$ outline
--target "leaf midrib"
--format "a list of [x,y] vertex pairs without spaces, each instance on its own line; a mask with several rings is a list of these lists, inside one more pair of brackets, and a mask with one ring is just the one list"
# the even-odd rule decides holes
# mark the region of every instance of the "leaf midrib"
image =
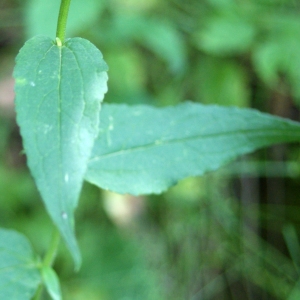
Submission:
[[[104,154],[92,157],[89,162],[91,162],[103,159],[109,157],[117,156],[136,151],[148,150],[150,148],[155,147],[159,147],[167,145],[180,143],[182,144],[188,141],[199,139],[204,139],[220,137],[234,135],[245,134],[245,137],[248,138],[246,134],[257,132],[257,129],[249,129],[247,130],[239,130],[238,132],[234,131],[229,131],[222,133],[213,133],[202,135],[201,134],[183,138],[178,138],[160,141],[159,139],[153,142],[149,143],[145,145],[141,145],[114,151],[109,153]],[[279,131],[289,136],[292,136],[294,141],[300,140],[300,127],[298,132],[296,136],[294,131],[292,133],[290,128],[287,133],[287,129],[282,129],[263,129],[264,134],[270,131],[269,136],[273,131],[277,136]],[[278,143],[282,142],[281,138]]]

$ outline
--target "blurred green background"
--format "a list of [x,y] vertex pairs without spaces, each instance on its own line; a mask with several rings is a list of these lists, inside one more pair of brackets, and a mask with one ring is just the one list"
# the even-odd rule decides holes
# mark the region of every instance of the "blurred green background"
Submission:
[[[300,245],[298,239],[300,227],[299,148],[296,144],[275,146],[244,157],[218,171],[199,178],[191,178],[184,180],[164,194],[138,197],[115,195],[85,183],[76,216],[78,237],[83,256],[83,266],[79,273],[75,273],[67,249],[62,245],[54,267],[62,280],[64,300],[148,300],[183,299],[194,300],[279,299],[300,300]],[[172,105],[188,100],[210,104],[233,105],[253,108],[295,120],[299,120],[300,87],[300,2],[294,0],[72,0],[67,33],[68,37],[79,36],[89,39],[102,51],[109,66],[109,92],[105,98],[106,102],[144,103],[156,106]],[[28,236],[39,255],[45,254],[52,232],[52,224],[45,211],[33,181],[28,172],[13,109],[13,81],[11,76],[15,57],[25,40],[37,34],[45,34],[55,39],[59,0],[0,0],[0,226],[18,230]]]

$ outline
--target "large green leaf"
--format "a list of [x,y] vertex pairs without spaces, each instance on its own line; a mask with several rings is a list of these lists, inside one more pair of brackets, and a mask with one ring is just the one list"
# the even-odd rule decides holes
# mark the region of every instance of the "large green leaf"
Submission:
[[38,262],[34,257],[31,246],[26,238],[19,233],[12,230],[0,229],[0,291],[1,299],[20,300],[30,300],[34,294],[41,281],[40,273],[38,267]]
[[21,50],[17,57],[17,62],[14,73],[15,81],[17,121],[21,129],[21,133],[29,167],[49,213],[63,236],[78,267],[80,262],[80,255],[74,233],[74,210],[77,204],[83,178],[94,142],[99,130],[99,115],[101,102],[107,89],[107,67],[99,50],[87,40],[76,38],[67,40],[64,45],[58,46],[48,37],[38,36],[29,40]]
[[207,106],[188,102],[175,107],[157,108],[146,106],[104,105],[101,115],[101,124],[100,133],[95,144],[85,179],[103,188],[117,192],[135,194],[160,193],[181,179],[186,177],[200,175],[208,171],[215,170],[224,164],[238,156],[252,151],[258,148],[276,143],[300,140],[300,124],[249,109],[228,108],[219,106]]

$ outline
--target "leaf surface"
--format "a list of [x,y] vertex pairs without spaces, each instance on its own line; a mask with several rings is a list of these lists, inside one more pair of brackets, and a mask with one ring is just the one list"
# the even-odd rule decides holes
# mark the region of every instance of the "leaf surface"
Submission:
[[282,142],[300,141],[300,124],[284,119],[249,109],[239,109],[234,107],[208,106],[188,102],[174,107],[160,108],[155,108],[147,106],[105,105],[101,113],[101,123],[100,132],[95,144],[85,179],[105,189],[120,193],[139,194],[160,193],[183,178],[200,175],[216,169],[240,155],[248,153],[262,147]]
[[53,300],[61,300],[62,298],[60,284],[59,279],[57,275],[54,270],[50,267],[43,267],[42,270],[42,275],[44,283],[48,292],[52,299]]
[[38,262],[35,260],[31,246],[26,237],[16,231],[4,229],[0,229],[0,291],[1,299],[22,300],[30,300],[37,289],[41,281],[40,273],[37,266]]
[[107,66],[103,60],[101,52],[88,41],[80,38],[69,39],[60,48],[50,38],[43,36],[37,36],[27,41],[16,58],[17,62],[14,72],[15,82],[17,120],[20,127],[29,167],[49,213],[65,240],[67,245],[73,256],[77,267],[80,263],[80,255],[74,233],[74,210],[77,204],[82,184],[83,178],[94,142],[99,130],[99,115],[101,102],[107,89]]

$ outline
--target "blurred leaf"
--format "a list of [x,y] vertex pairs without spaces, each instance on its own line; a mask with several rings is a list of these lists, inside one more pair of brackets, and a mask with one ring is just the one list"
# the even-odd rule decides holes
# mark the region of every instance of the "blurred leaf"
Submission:
[[197,69],[197,78],[195,75],[195,86],[199,89],[198,95],[202,102],[208,104],[233,105],[241,107],[248,106],[249,100],[248,80],[246,71],[238,64],[234,61],[216,58],[206,57],[202,60],[201,60]]
[[16,58],[17,63],[14,71],[16,99],[17,120],[20,127],[29,167],[49,213],[65,240],[78,268],[80,261],[80,255],[74,232],[74,213],[78,200],[87,163],[98,131],[99,115],[101,102],[107,89],[107,64],[103,61],[101,52],[92,44],[86,40],[78,38],[70,39],[59,48],[49,37],[38,36],[28,40]]
[[139,194],[160,193],[181,179],[191,176],[201,175],[206,172],[214,170],[238,156],[275,143],[296,141],[300,141],[300,124],[249,109],[230,108],[214,106],[207,106],[191,103],[186,103],[173,107],[169,107],[161,109],[145,106],[105,105],[101,117],[102,118],[100,132],[95,144],[85,179],[90,182],[104,188],[120,193]]
[[267,38],[256,47],[254,48],[253,57],[253,63],[259,75],[268,85],[275,86],[280,82],[282,75],[286,76],[288,83],[290,84],[293,95],[298,99],[298,105],[300,100],[300,53],[299,51],[300,47],[300,21],[291,16],[287,19],[278,15],[278,19],[276,21],[277,26],[273,26],[272,30]]
[[42,270],[43,281],[44,281],[46,287],[49,294],[53,300],[61,300],[62,298],[60,286],[60,283],[56,273],[55,272],[51,267],[43,267]]
[[150,19],[148,20],[137,24],[139,29],[135,31],[137,34],[136,38],[144,45],[154,52],[156,55],[166,61],[170,69],[174,73],[181,72],[184,70],[186,63],[186,50],[182,38],[177,30],[175,29],[174,24],[168,23],[168,22],[156,19]]
[[121,0],[113,0],[112,2],[111,0],[110,6],[112,6],[115,11],[123,13],[125,12],[128,13],[132,13],[132,12],[136,13],[140,13],[149,9],[154,6],[155,6],[158,1],[159,0],[149,0],[145,1],[135,0],[125,0],[127,1]]
[[283,236],[285,240],[288,250],[292,259],[296,270],[297,270],[298,274],[300,274],[300,246],[297,234],[297,232],[294,226],[290,224],[284,226],[283,231]]
[[254,40],[256,34],[256,30],[254,26],[246,19],[240,16],[230,15],[224,16],[214,16],[209,18],[205,23],[204,28],[194,35],[195,41],[199,48],[204,51],[210,54],[221,55],[229,55],[236,54],[248,51]]
[[37,289],[41,281],[40,273],[37,266],[38,262],[34,259],[34,255],[30,244],[26,237],[16,231],[4,229],[0,229],[0,247],[1,251],[0,262],[0,289],[1,299],[24,300],[30,300]]
[[[26,5],[27,5],[25,13],[26,34],[28,38],[40,34],[48,36],[54,39],[56,31],[56,23],[58,16],[60,0],[29,0]],[[68,19],[67,32],[67,36],[73,36],[79,31],[83,30],[95,22],[103,9],[105,4],[105,0],[72,0]]]
[[[147,256],[149,249],[146,238],[142,243],[135,234],[124,237],[124,228],[119,228],[102,224],[94,225],[86,222],[81,228],[82,232],[82,250],[84,263],[78,275],[87,288],[94,291],[94,295],[98,295],[95,299],[105,299],[156,300],[161,300],[165,299],[163,292],[164,287],[158,279],[158,275],[155,271],[154,267],[149,265],[149,261],[147,261]],[[70,299],[74,299],[77,291],[77,287],[71,284],[70,289],[71,294]],[[86,299],[78,296],[76,299]]]
[[292,290],[287,298],[287,300],[298,300],[300,297],[300,281],[298,281],[295,285],[295,286]]
[[111,100],[115,101],[119,99],[121,102],[132,101],[135,105],[139,101],[141,97],[137,97],[143,93],[145,84],[146,84],[147,72],[144,67],[143,60],[139,52],[132,48],[126,47],[125,49],[124,47],[120,49],[113,49],[107,53],[106,58],[110,71],[109,80],[110,93],[108,93],[106,100],[113,99]]
[[228,9],[233,8],[237,5],[236,4],[235,0],[207,0],[208,4],[209,3],[215,7],[219,9]]
[[134,39],[154,53],[167,63],[170,70],[175,73],[183,71],[186,64],[186,48],[182,38],[174,25],[176,25],[166,21],[155,18],[152,18],[135,15],[118,15],[115,20],[116,30],[127,39]]

